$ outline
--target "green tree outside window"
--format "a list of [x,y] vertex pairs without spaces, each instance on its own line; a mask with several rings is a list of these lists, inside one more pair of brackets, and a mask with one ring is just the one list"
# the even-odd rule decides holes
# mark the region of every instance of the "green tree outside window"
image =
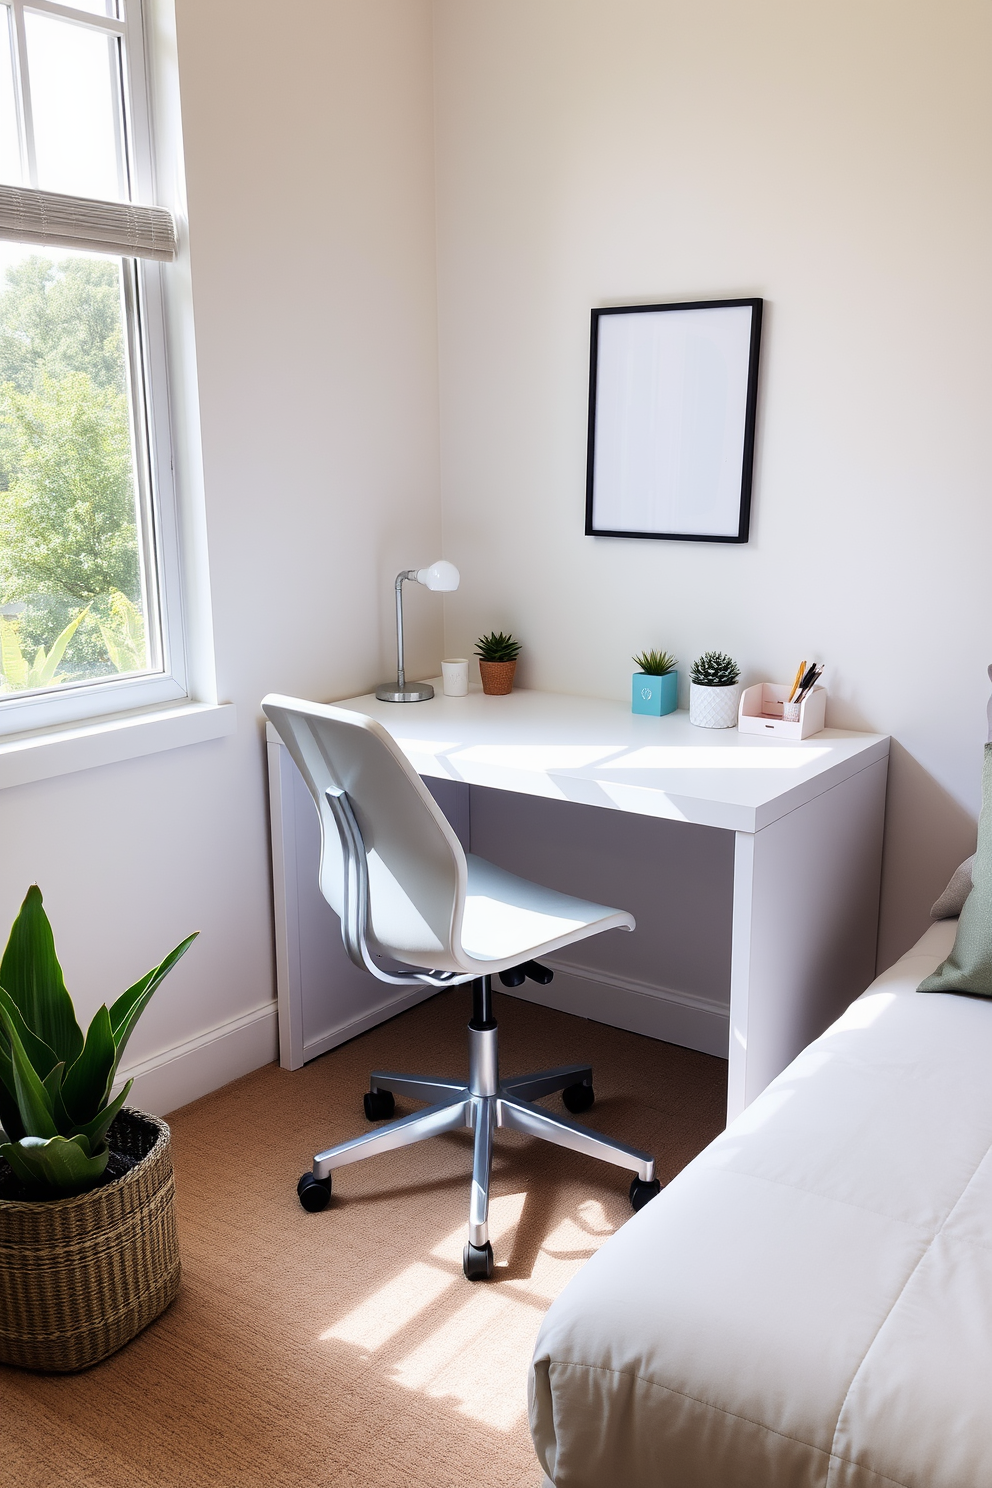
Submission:
[[143,669],[148,665],[142,605],[131,437],[125,372],[119,265],[101,258],[51,259],[34,254],[7,270],[5,287],[0,292],[0,693]]

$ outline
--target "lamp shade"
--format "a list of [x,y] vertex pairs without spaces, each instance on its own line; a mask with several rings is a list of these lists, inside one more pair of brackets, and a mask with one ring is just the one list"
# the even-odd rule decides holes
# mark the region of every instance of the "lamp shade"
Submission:
[[426,568],[417,571],[416,576],[417,581],[431,590],[438,591],[453,591],[458,588],[460,580],[459,570],[448,560],[438,560]]

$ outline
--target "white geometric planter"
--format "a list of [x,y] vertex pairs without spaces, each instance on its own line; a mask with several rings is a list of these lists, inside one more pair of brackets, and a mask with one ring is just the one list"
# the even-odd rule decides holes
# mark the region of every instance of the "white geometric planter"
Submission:
[[740,688],[740,683],[721,687],[704,686],[690,681],[690,705],[689,709],[690,723],[702,727],[719,729],[735,727],[737,722]]

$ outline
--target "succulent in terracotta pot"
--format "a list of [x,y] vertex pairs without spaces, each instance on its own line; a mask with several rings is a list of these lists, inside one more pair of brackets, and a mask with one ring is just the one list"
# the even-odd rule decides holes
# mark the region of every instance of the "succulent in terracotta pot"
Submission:
[[521,644],[508,634],[492,632],[479,638],[476,643],[475,653],[479,659],[480,671],[484,694],[505,695],[512,691],[514,676]]

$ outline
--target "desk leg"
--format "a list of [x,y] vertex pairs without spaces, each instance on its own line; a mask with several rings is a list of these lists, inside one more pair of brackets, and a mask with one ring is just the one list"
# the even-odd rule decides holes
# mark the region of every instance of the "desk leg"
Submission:
[[291,773],[296,769],[287,750],[282,745],[269,741],[266,746],[267,756],[272,861],[278,1019],[280,1063],[286,1069],[300,1068],[305,1062],[299,949],[300,937],[298,918],[299,891],[296,822],[292,804]]
[[810,1041],[817,1036],[874,980],[887,760],[877,762],[756,833],[736,833],[728,1095],[728,1121],[737,1116]]

